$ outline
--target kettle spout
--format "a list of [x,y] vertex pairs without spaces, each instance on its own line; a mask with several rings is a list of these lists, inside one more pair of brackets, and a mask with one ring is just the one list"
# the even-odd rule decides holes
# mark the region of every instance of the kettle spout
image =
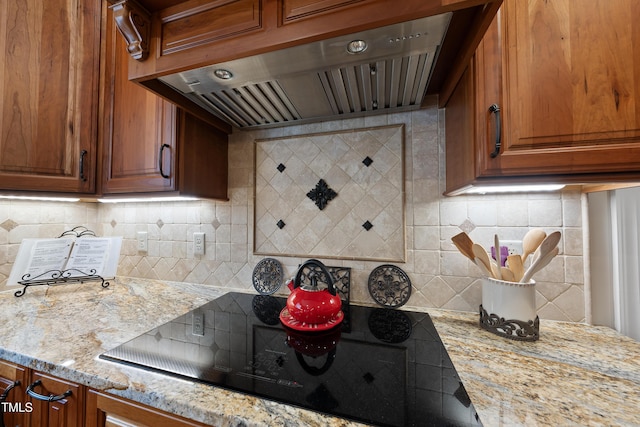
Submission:
[[294,290],[294,279],[293,277],[288,280],[287,285],[286,285],[290,292]]

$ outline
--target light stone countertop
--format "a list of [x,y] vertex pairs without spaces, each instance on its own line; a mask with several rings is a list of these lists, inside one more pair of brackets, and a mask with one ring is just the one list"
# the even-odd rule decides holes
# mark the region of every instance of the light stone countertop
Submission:
[[[218,388],[166,376],[97,359],[98,355],[217,297],[230,290],[196,285],[188,285],[119,277],[105,290],[95,283],[29,289],[23,297],[15,298],[12,292],[0,293],[2,332],[0,336],[0,358],[208,424],[219,426],[277,426],[294,425],[317,426],[355,426],[360,424],[306,410]],[[478,328],[478,314],[429,309],[430,314],[484,426],[640,425],[640,342],[624,337],[609,328],[541,320],[540,340],[536,342],[518,342],[504,339]]]

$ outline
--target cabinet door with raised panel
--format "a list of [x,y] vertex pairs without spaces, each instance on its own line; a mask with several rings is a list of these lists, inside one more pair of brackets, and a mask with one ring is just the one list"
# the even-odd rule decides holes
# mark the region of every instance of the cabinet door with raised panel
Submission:
[[161,426],[184,427],[203,427],[206,425],[167,413],[158,410],[138,403],[90,389],[87,394],[86,427],[152,427]]
[[487,159],[484,174],[488,176],[543,175],[557,174],[566,175],[622,173],[633,174],[640,170],[640,56],[640,3],[635,0],[528,0],[508,0],[503,3],[503,73],[504,104],[501,109],[504,127],[503,147],[500,156]]
[[84,427],[84,405],[85,399],[83,386],[42,373],[34,372],[31,377],[31,381],[26,390],[33,408],[31,415],[31,427]]
[[107,16],[105,27],[105,81],[102,88],[103,108],[101,128],[100,132],[104,147],[102,190],[104,194],[168,191],[174,190],[176,183],[176,107],[151,92],[128,80],[128,54],[123,37],[117,32],[112,11],[105,6]]
[[0,416],[2,419],[0,425],[10,427],[28,427],[28,415],[32,410],[31,406],[26,404],[26,400],[25,390],[28,377],[26,368],[4,361],[0,361],[0,402],[2,405],[0,408]]
[[99,63],[100,2],[93,0],[22,0],[18,1],[3,1],[0,6],[0,110],[0,190],[21,190],[71,192],[93,192],[95,188],[98,77]]

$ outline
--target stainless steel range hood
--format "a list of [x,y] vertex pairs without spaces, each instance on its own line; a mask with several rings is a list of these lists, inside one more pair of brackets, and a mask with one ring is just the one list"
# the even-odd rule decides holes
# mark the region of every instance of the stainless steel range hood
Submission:
[[[441,45],[451,19],[451,13],[438,15],[258,55],[160,77],[161,81],[182,93],[191,100],[233,126],[240,129],[279,126],[389,112],[418,109],[423,99]],[[354,40],[356,47],[365,48],[361,53],[350,53],[347,46]]]

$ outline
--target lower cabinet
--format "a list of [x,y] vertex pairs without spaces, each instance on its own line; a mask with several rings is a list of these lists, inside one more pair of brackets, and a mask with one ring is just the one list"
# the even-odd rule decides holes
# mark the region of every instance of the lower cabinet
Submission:
[[31,421],[31,427],[84,427],[84,386],[77,384],[39,372],[33,372],[26,391],[32,404]]
[[0,360],[0,418],[0,427],[162,427],[166,426],[177,427],[207,427],[207,425],[175,415],[129,400],[86,387],[82,385],[36,371],[8,362]]
[[31,409],[31,405],[27,405],[27,400],[25,392],[28,383],[28,372],[26,368],[6,362],[0,360],[0,418],[0,426],[13,427],[24,427],[28,426],[28,418]]
[[86,427],[152,427],[161,426],[184,427],[205,427],[206,425],[167,413],[158,410],[141,404],[103,393],[95,390],[89,389],[87,393],[86,414]]

